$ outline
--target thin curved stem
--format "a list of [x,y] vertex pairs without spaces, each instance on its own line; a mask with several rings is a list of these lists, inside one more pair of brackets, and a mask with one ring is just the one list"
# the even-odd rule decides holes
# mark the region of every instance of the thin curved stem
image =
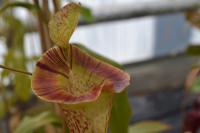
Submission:
[[31,77],[32,73],[24,71],[11,68],[1,65],[0,64],[0,68],[1,68],[11,71],[23,74],[28,75],[30,75]]

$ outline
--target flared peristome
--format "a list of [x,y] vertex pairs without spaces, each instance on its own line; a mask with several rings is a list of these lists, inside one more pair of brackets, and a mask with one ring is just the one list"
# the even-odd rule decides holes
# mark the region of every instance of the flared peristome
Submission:
[[37,63],[35,71],[33,75],[32,82],[32,87],[34,91],[40,98],[50,102],[70,104],[73,104],[92,101],[97,99],[103,88],[103,91],[117,92],[121,92],[129,83],[130,78],[128,74],[122,71],[121,70],[94,58],[83,52],[77,47],[72,45],[71,51],[66,48],[56,47],[49,49],[41,58]]
[[112,66],[92,57],[86,53],[82,51],[76,46],[70,45],[70,48],[59,47],[55,47],[48,50],[40,59],[36,64],[36,68],[33,74],[32,81],[32,86],[33,90],[37,96],[46,101],[52,102],[60,105],[61,110],[62,110],[65,122],[71,133],[106,133],[114,95],[114,93],[118,93],[128,86],[130,78],[128,74],[119,69]]

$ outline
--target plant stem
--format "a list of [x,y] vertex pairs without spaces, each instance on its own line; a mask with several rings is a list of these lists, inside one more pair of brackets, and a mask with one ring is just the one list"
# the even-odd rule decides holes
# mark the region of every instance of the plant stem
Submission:
[[48,24],[50,17],[51,14],[50,13],[48,5],[49,7],[49,1],[47,0],[43,0],[42,3],[42,13],[43,19],[42,20],[45,24],[46,26]]
[[1,68],[11,71],[23,74],[28,75],[30,75],[31,77],[32,73],[24,71],[11,68],[1,65],[0,64],[0,68]]
[[60,1],[58,0],[53,0],[54,10],[55,14],[60,8]]
[[53,44],[50,38],[49,34],[48,23],[50,20],[51,13],[49,7],[49,1],[47,0],[43,0],[43,4],[42,5],[43,9],[42,12],[43,16],[46,16],[44,20],[43,18],[43,22],[44,26],[43,24],[44,30],[45,39],[46,43],[45,41],[46,45],[45,43],[47,49],[45,50],[47,50],[52,47],[53,47]]
[[44,26],[42,19],[43,17],[42,12],[40,7],[39,2],[38,0],[33,0],[35,4],[38,8],[39,9],[37,13],[38,24],[38,28],[40,35],[42,50],[42,52],[44,52],[48,49],[46,43],[45,35]]

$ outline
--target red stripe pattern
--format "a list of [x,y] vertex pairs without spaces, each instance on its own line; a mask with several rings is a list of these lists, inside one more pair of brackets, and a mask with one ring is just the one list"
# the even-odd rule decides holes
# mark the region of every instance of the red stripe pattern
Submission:
[[56,47],[49,49],[40,59],[36,64],[36,67],[32,79],[32,87],[35,94],[42,99],[46,101],[51,102],[58,103],[62,110],[66,125],[69,129],[71,133],[106,133],[110,114],[111,110],[113,97],[115,93],[121,92],[124,88],[128,86],[130,78],[129,75],[121,70],[103,62],[92,57],[86,53],[81,51],[78,47],[72,46],[70,44],[70,48],[66,48]]
[[[128,74],[124,72],[119,69],[98,60],[81,51],[80,49],[72,45],[72,54],[70,54],[70,50],[66,48],[54,47],[47,51],[37,63],[35,71],[33,75],[32,82],[32,87],[34,92],[42,99],[51,102],[70,104],[74,104],[82,102],[87,102],[92,101],[97,99],[100,94],[102,90],[105,91],[121,92],[129,83],[130,78]],[[70,68],[70,64],[72,64],[72,68]]]

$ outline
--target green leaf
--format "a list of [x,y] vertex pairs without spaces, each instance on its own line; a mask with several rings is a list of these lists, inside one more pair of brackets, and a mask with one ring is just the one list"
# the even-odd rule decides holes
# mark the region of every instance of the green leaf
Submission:
[[190,90],[193,92],[199,93],[200,91],[200,77],[198,77],[194,82]]
[[14,133],[33,133],[37,129],[47,124],[52,123],[60,123],[60,121],[58,117],[52,113],[50,112],[44,112],[36,116],[32,117],[25,117],[21,122],[17,128]]
[[31,94],[31,90],[30,92],[31,88],[30,90],[31,82],[29,81],[31,81],[29,77],[19,74],[16,74],[13,83],[14,81],[15,93],[19,99],[23,101],[26,101],[30,98]]
[[[110,123],[110,129],[111,133],[127,133],[128,131],[128,126],[131,115],[131,109],[130,105],[128,101],[128,97],[125,89],[125,91],[122,92],[116,95],[114,101],[111,114]],[[107,58],[96,53],[92,51],[86,47],[80,44],[74,44],[82,50],[86,52],[94,57],[96,57],[98,59],[108,63],[112,65],[121,69],[122,69],[122,66],[114,61]]]
[[129,104],[128,99],[126,92],[126,90],[116,95],[116,97],[115,97],[112,109],[110,121],[110,129],[111,133],[128,133],[128,128],[129,122],[131,115],[131,108]]
[[171,127],[169,125],[156,121],[143,121],[145,122],[140,122],[133,125],[129,127],[129,133],[157,133],[169,130]]
[[0,8],[0,15],[6,10],[10,8],[18,7],[22,7],[27,9],[30,10],[36,10],[37,8],[37,6],[33,5],[35,4],[31,4],[26,2],[21,2],[17,1],[19,2],[15,1],[17,2],[7,3]]
[[6,106],[3,100],[0,100],[0,119],[1,119],[5,116],[6,112],[7,111],[5,106]]
[[[25,30],[23,25],[21,21],[17,19],[12,16],[7,16],[4,20],[9,28],[9,30],[7,36],[7,41],[6,43],[8,50],[5,56],[4,61],[4,65],[9,67],[16,68],[22,70],[27,71],[27,61],[25,56],[24,39],[24,32]],[[7,78],[9,77],[11,78],[13,82],[10,84],[13,84],[15,94],[20,100],[24,101],[28,100],[31,95],[30,81],[29,77],[27,77],[23,75],[17,75],[19,74],[14,75],[14,76],[9,73],[8,72],[7,70],[3,70],[2,75],[3,78]]]
[[187,49],[187,52],[185,52],[189,55],[195,56],[199,56],[200,54],[200,46],[198,45],[191,45],[193,46],[189,46]]
[[91,22],[94,21],[94,16],[93,16],[91,11],[88,7],[84,6],[81,6],[80,10],[81,14],[81,18],[85,21],[87,22]]

